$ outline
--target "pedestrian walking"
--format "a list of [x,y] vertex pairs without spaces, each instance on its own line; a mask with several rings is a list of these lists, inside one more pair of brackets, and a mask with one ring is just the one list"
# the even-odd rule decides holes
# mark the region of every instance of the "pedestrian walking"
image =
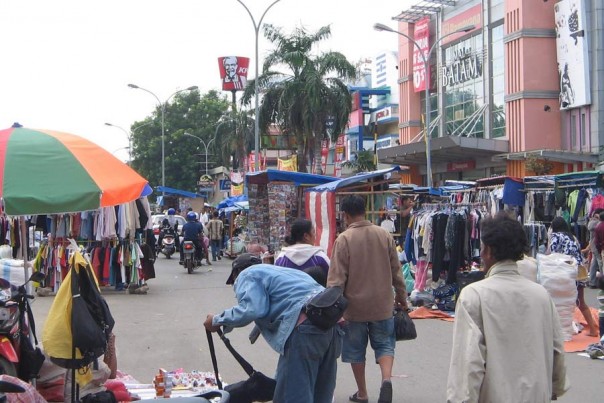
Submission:
[[343,316],[346,321],[342,352],[342,361],[350,363],[357,386],[357,390],[348,400],[364,403],[369,401],[365,375],[366,350],[369,341],[374,352],[375,358],[380,367],[382,380],[378,403],[391,403],[393,394],[391,376],[396,341],[394,332],[393,307],[396,301],[402,308],[407,309],[407,294],[393,236],[365,218],[365,200],[359,195],[351,195],[343,198],[340,207],[347,229],[339,235],[334,244],[327,284],[329,287],[336,286],[342,287],[349,304]]
[[485,279],[463,287],[456,305],[452,350],[447,386],[447,402],[454,403],[470,402],[499,403],[542,403],[549,402],[566,392],[568,387],[564,357],[564,347],[559,318],[554,304],[545,288],[520,275],[517,263],[529,247],[522,225],[504,212],[500,212],[493,218],[484,218],[481,223],[481,256],[486,274]]
[[223,235],[223,223],[218,217],[219,215],[217,211],[213,211],[212,218],[207,224],[208,230],[208,236],[210,241],[210,245],[212,254],[212,261],[221,260],[220,253],[221,246]]

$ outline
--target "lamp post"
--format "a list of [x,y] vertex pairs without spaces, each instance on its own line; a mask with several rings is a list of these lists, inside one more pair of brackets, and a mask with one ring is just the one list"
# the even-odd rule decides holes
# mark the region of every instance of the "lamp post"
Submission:
[[[177,91],[172,94],[162,103],[157,95],[151,91],[134,84],[128,84],[128,87],[135,89],[139,89],[144,91],[152,95],[157,101],[160,108],[161,114],[161,166],[162,188],[165,189],[165,109],[166,105],[172,97],[182,92],[188,91],[192,91],[198,89],[198,86],[193,86],[183,89]],[[162,190],[162,196],[165,196],[165,190]]]
[[269,10],[271,8],[281,0],[274,0],[265,10],[257,24],[249,9],[241,0],[237,0],[245,9],[251,18],[255,32],[255,78],[254,82],[255,102],[255,154],[254,158],[255,164],[255,171],[259,172],[259,99],[258,86],[259,64],[258,47],[259,35],[259,31],[262,21]]
[[[208,149],[210,145],[214,141],[216,137],[210,139],[208,143],[206,144],[204,140],[197,136],[186,132],[183,135],[195,138],[201,142],[204,147],[205,151],[205,173],[207,176],[208,172]],[[223,121],[221,124],[224,123]]]
[[425,97],[425,134],[427,186],[432,187],[433,183],[432,176],[431,153],[431,137],[429,132],[430,122],[430,103],[428,78],[429,68],[429,61],[432,53],[443,39],[454,34],[469,32],[476,28],[474,25],[466,26],[442,36],[436,40],[432,46],[426,54],[417,42],[413,38],[386,25],[379,23],[374,24],[374,29],[378,31],[386,31],[398,34],[408,39],[419,51],[424,65]]
[[119,129],[123,131],[126,135],[128,140],[128,147],[127,147],[129,151],[128,158],[129,156],[128,165],[131,165],[132,159],[132,138],[136,131],[142,127],[146,126],[152,123],[151,121],[136,126],[130,133],[123,128],[123,127],[109,123],[105,123],[106,126],[114,127]]

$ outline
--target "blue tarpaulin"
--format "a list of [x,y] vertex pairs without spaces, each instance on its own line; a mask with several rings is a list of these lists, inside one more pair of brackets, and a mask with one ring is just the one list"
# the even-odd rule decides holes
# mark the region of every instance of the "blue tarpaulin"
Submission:
[[218,209],[224,209],[222,208],[237,206],[237,203],[247,202],[248,200],[247,196],[243,195],[239,196],[233,196],[225,199],[220,202],[217,206]]
[[272,169],[267,169],[266,171],[256,172],[246,174],[246,182],[249,184],[265,184],[272,181],[276,181],[293,182],[296,186],[305,185],[318,185],[334,181],[335,177],[329,176],[319,175],[300,172],[283,171]]
[[175,195],[192,198],[203,197],[202,195],[195,193],[187,191],[172,188],[168,187],[157,186],[156,191],[163,193]]
[[309,189],[307,191],[317,192],[330,191],[334,191],[341,188],[354,184],[358,183],[390,173],[396,171],[400,171],[400,167],[397,166],[386,169],[379,170],[366,173],[360,173],[356,175],[322,184]]

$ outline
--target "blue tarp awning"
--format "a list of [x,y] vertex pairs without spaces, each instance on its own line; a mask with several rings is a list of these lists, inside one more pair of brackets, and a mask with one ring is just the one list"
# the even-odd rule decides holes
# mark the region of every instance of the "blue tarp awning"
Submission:
[[239,196],[235,196],[229,197],[225,199],[218,203],[217,207],[218,209],[222,209],[228,207],[232,207],[237,205],[237,203],[247,202],[248,200],[247,196],[243,195]]
[[273,169],[268,169],[265,171],[255,172],[246,174],[246,182],[249,184],[265,184],[272,181],[276,181],[293,182],[296,186],[307,185],[317,185],[332,182],[335,178],[331,176],[318,175],[300,172],[284,171]]
[[175,195],[192,198],[203,197],[203,196],[196,193],[191,192],[172,188],[168,187],[158,186],[157,185],[156,190],[157,192]]
[[400,167],[396,166],[390,168],[374,171],[366,173],[360,173],[356,175],[316,186],[307,190],[308,191],[320,192],[327,191],[336,191],[336,190],[350,185],[355,184],[396,171],[400,171]]

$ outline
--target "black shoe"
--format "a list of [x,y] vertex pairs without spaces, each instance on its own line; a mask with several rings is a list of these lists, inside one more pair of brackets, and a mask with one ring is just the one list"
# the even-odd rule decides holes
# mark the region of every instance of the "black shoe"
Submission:
[[184,261],[180,260],[179,263],[179,265],[184,265]]
[[393,396],[392,384],[390,380],[387,380],[382,382],[382,387],[381,385],[380,392],[378,402],[379,403],[392,403],[392,394]]
[[221,255],[217,256],[218,260],[221,260],[221,256],[219,256]]

